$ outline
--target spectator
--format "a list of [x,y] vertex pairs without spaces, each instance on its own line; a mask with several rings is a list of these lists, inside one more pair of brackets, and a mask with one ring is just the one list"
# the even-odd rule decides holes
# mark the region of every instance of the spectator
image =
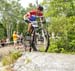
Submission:
[[0,41],[0,49],[1,47],[1,39]]
[[14,47],[17,43],[18,37],[19,37],[17,33],[16,32],[15,30],[13,33],[13,37]]
[[3,46],[4,47],[6,42],[5,38],[4,40],[3,38],[1,41],[1,46]]

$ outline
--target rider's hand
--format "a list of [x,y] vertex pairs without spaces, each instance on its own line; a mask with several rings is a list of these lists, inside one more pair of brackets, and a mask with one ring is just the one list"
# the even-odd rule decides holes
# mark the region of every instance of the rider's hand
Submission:
[[24,21],[26,18],[25,14],[23,17]]

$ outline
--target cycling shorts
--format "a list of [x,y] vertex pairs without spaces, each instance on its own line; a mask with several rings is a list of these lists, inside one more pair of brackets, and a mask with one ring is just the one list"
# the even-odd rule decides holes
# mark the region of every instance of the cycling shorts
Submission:
[[26,18],[25,22],[30,23],[33,21],[36,21],[36,16],[33,15],[31,16],[27,19]]

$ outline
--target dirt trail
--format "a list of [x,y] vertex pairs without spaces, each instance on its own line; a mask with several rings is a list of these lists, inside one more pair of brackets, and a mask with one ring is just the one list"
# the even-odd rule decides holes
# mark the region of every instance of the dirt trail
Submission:
[[[17,47],[16,45],[16,49],[14,46],[12,45],[7,45],[9,46],[1,47],[0,50],[0,61],[2,57],[9,54],[9,53],[19,50],[18,48],[17,50],[18,46],[20,48],[23,46],[18,45]],[[20,50],[24,50],[25,49],[20,49]]]
[[1,57],[8,54],[13,51],[15,50],[13,46],[11,45],[3,47],[0,48],[0,57]]

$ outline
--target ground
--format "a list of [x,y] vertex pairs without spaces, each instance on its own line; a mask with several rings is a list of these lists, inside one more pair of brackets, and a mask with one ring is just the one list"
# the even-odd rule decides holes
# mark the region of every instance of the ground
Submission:
[[22,57],[17,60],[13,67],[15,71],[75,71],[75,55],[68,54],[64,54],[50,53],[38,52],[34,52],[28,53],[30,52],[25,52],[22,56]]
[[[23,50],[21,49],[23,46],[22,45],[16,45],[15,48],[14,45],[8,45],[0,48],[0,61],[3,56],[8,55],[10,53],[14,51],[19,50],[20,49],[20,50]],[[18,49],[18,48],[20,48]],[[23,49],[24,50],[24,49]]]
[[[50,53],[40,52],[23,52],[23,55],[14,63],[13,67],[12,67],[14,71],[75,71],[75,55],[69,54],[54,53]],[[7,52],[7,54],[11,52],[12,51],[14,51],[14,47],[12,46],[6,47],[8,46],[1,48],[0,49],[0,54],[6,54]]]

